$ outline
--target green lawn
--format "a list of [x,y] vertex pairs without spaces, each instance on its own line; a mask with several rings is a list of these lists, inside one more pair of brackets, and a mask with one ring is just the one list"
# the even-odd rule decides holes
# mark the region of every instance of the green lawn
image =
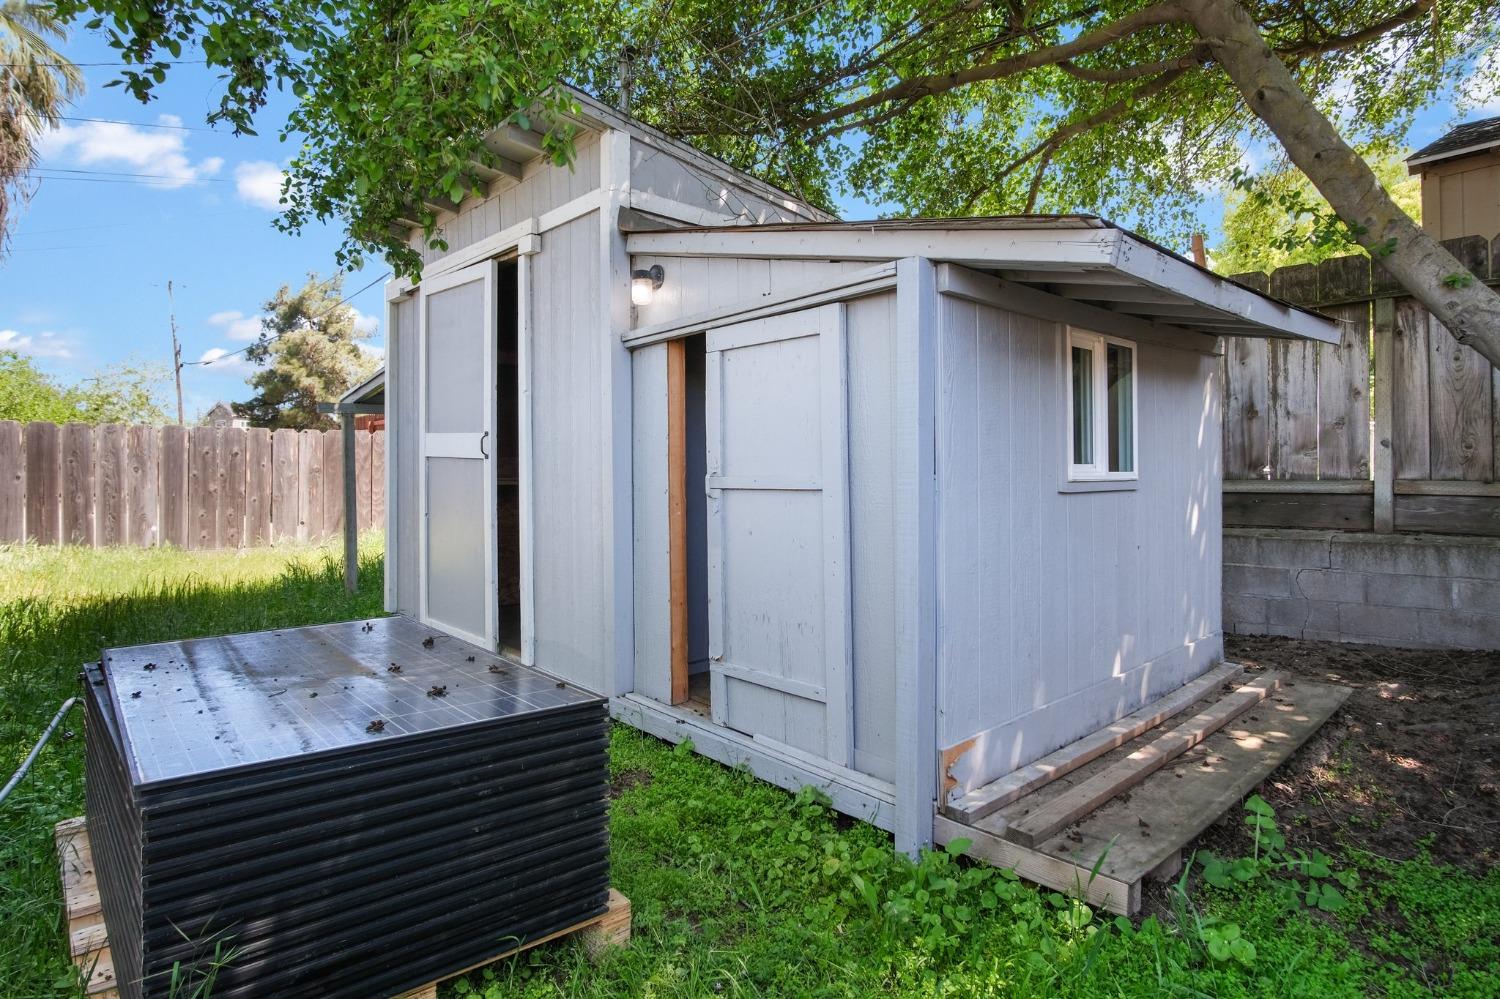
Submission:
[[[631,947],[593,965],[570,941],[547,945],[449,986],[445,995],[552,996],[1180,995],[1495,995],[1500,985],[1500,875],[1476,876],[1425,861],[1393,863],[1352,852],[1332,860],[1344,902],[1334,913],[1312,911],[1287,889],[1308,879],[1241,865],[1248,882],[1221,889],[1195,884],[1188,908],[1135,922],[1099,916],[1055,894],[1037,891],[1002,873],[933,855],[916,867],[893,856],[887,835],[837,817],[807,792],[794,796],[629,730],[617,727],[612,740],[614,882],[633,902],[636,933]],[[378,537],[365,545],[360,593],[344,594],[337,557],[325,549],[279,549],[242,555],[0,548],[0,780],[9,775],[58,704],[75,690],[78,664],[97,657],[101,646],[357,618],[379,613],[381,567]],[[81,812],[81,738],[49,747],[20,791],[0,808],[0,997],[76,995],[65,949],[50,830],[55,821]]]

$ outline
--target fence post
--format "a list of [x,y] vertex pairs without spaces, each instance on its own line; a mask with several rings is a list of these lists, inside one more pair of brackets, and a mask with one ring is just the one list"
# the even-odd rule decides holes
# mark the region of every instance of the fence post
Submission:
[[1373,504],[1373,528],[1376,533],[1394,533],[1394,502],[1395,458],[1393,446],[1395,299],[1386,297],[1375,299],[1373,313],[1374,343],[1374,384],[1373,388],[1374,430],[1374,446],[1372,450]]

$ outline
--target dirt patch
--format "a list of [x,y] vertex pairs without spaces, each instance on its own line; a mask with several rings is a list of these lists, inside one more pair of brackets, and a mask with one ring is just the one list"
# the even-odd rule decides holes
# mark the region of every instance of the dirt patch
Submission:
[[[1258,790],[1276,810],[1290,846],[1331,852],[1340,847],[1353,847],[1395,860],[1412,858],[1425,842],[1435,858],[1479,873],[1493,867],[1500,852],[1500,653],[1405,650],[1285,639],[1231,636],[1226,640],[1228,659],[1351,687],[1354,691],[1339,712]],[[1235,809],[1225,822],[1210,828],[1196,845],[1228,855],[1245,854],[1249,841]]]
[[622,771],[610,782],[609,798],[612,802],[633,789],[650,785],[654,779],[653,774],[643,769],[635,768]]

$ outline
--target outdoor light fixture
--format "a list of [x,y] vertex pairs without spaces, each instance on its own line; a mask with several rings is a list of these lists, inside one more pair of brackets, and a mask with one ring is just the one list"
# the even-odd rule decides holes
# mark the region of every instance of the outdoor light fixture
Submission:
[[649,305],[653,299],[654,291],[662,286],[664,278],[664,271],[662,265],[654,265],[650,268],[633,270],[631,274],[631,292],[632,304],[638,306]]

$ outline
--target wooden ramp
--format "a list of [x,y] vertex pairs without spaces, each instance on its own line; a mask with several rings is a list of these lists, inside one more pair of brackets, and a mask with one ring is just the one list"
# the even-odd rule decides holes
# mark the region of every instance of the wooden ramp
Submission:
[[941,845],[960,838],[971,840],[968,855],[1007,868],[1038,884],[1085,898],[1090,904],[1124,914],[1139,912],[1142,880],[1151,875],[1170,878],[1181,868],[1184,846],[1260,784],[1334,713],[1351,692],[1346,688],[1269,673],[1246,677],[1233,667],[1216,671],[1211,684],[1192,687],[1193,700],[1175,694],[1136,714],[1155,722],[1150,728],[1128,730],[1122,740],[1119,724],[1097,732],[947,807],[935,819],[935,838]]

